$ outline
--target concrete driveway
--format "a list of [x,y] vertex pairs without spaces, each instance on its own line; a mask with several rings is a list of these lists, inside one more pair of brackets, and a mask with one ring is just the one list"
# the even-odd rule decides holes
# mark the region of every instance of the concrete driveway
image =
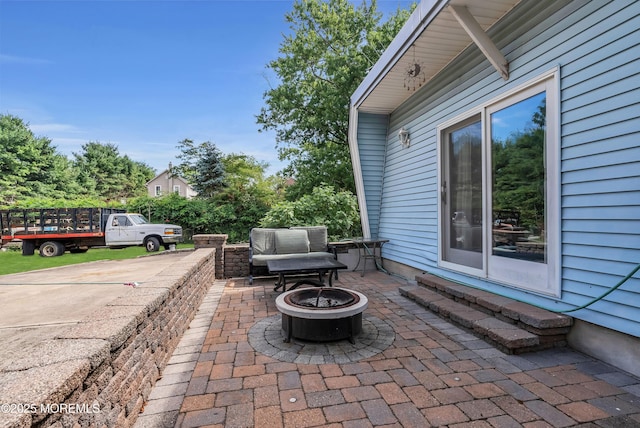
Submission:
[[4,361],[21,349],[23,350],[41,341],[55,337],[61,328],[75,324],[83,318],[117,298],[131,291],[132,287],[126,284],[135,282],[143,283],[169,265],[190,254],[190,252],[179,251],[125,260],[101,261],[9,275],[0,275],[0,362]]

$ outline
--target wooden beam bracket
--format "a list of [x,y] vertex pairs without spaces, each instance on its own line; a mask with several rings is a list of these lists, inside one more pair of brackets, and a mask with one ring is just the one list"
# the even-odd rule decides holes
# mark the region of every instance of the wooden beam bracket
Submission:
[[502,77],[505,81],[509,79],[509,64],[502,54],[469,11],[466,6],[449,5],[448,9],[482,52]]

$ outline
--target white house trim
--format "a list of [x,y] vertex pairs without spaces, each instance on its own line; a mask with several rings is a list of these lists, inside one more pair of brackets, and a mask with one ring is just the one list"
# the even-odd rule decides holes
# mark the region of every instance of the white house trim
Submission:
[[357,133],[358,125],[358,111],[354,106],[350,106],[350,113],[348,133],[348,138],[354,176],[357,197],[360,211],[360,215],[363,238],[367,239],[371,238],[368,210],[367,208],[365,191],[359,153]]
[[474,18],[469,12],[466,6],[461,6],[449,5],[448,9],[482,52],[501,75],[504,80],[508,80],[509,76],[509,64],[500,51]]

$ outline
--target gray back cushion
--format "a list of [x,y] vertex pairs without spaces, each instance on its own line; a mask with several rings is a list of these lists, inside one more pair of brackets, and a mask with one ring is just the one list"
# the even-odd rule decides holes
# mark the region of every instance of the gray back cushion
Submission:
[[309,253],[309,241],[307,232],[305,230],[285,229],[280,229],[275,232],[275,240],[276,254],[292,254]]
[[268,255],[275,254],[275,235],[276,229],[262,228],[253,228],[251,231],[251,239],[253,251],[253,254],[260,255]]
[[311,252],[326,251],[328,243],[328,235],[326,226],[307,226],[303,227],[292,227],[292,229],[303,229],[307,231],[310,243],[309,247]]

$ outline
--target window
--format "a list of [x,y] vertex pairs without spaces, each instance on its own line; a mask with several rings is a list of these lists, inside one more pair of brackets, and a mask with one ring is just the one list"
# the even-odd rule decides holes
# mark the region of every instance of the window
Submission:
[[161,187],[160,185],[156,185],[155,188],[155,196],[160,196],[161,194]]
[[132,222],[137,225],[147,224],[148,222],[146,218],[140,214],[131,214],[130,217]]
[[557,295],[559,288],[556,276],[559,227],[557,194],[558,176],[556,141],[557,117],[555,72],[487,104],[466,115],[439,127],[440,148],[440,225],[441,237],[440,266],[483,277],[523,289]]
[[177,194],[180,194],[180,186],[178,185],[174,185],[173,188],[173,192]]
[[130,226],[132,225],[127,216],[115,216],[112,223],[112,226],[117,227],[125,227]]

